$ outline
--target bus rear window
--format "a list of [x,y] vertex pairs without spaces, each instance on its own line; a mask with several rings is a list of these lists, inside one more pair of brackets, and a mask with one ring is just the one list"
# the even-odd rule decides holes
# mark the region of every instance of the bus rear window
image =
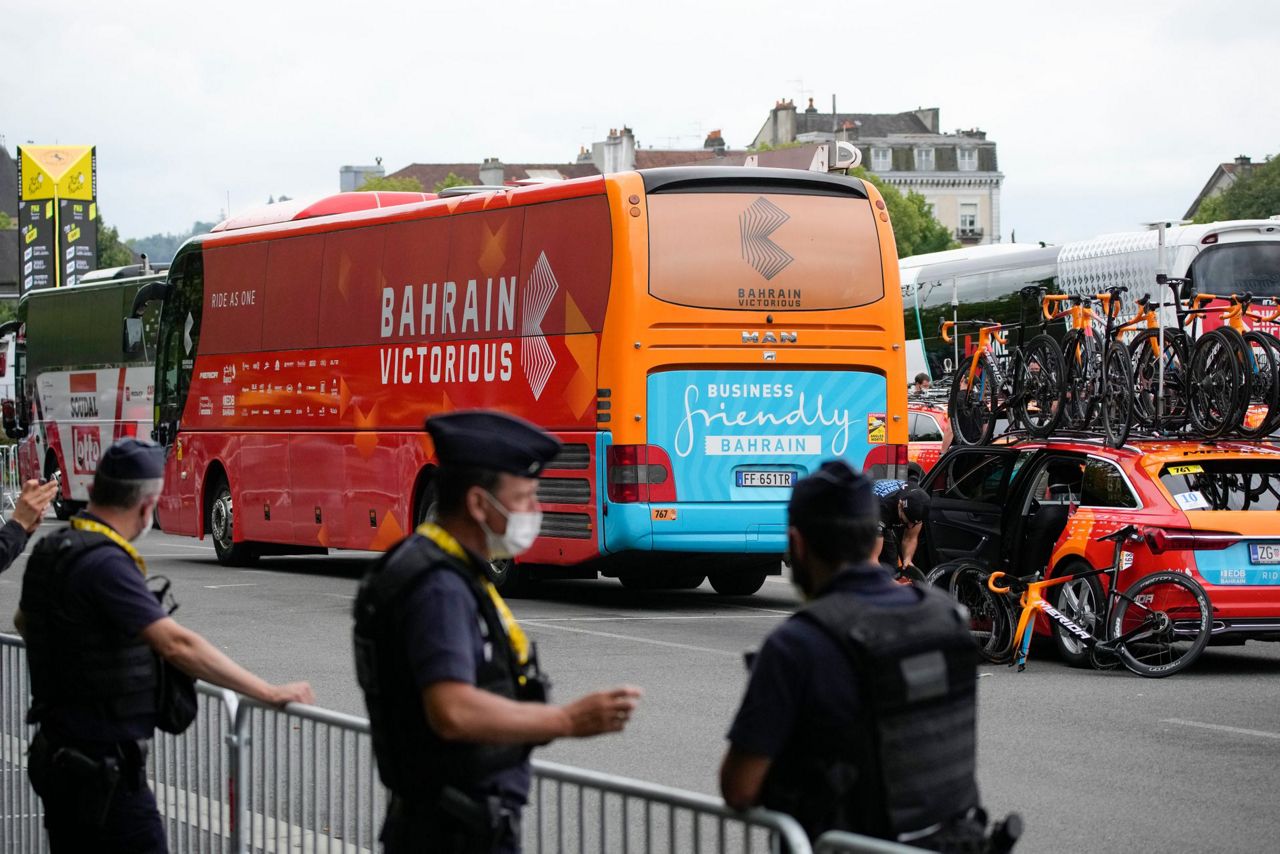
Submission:
[[872,206],[866,199],[769,193],[678,193],[650,195],[650,295],[680,305],[720,309],[763,310],[812,310],[846,308],[874,303],[885,295],[882,262]]
[[1233,293],[1251,293],[1255,296],[1268,297],[1280,297],[1280,241],[1250,243],[1226,243],[1205,249],[1192,264],[1190,276],[1199,292],[1225,295]]
[[1280,460],[1223,459],[1165,465],[1160,475],[1161,481],[1182,510],[1275,511],[1280,508]]

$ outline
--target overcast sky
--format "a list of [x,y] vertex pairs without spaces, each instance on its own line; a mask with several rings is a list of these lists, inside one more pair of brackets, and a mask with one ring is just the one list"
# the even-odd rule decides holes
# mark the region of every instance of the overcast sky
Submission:
[[719,128],[734,148],[750,143],[777,98],[813,98],[827,112],[834,93],[843,112],[894,112],[936,105],[945,131],[980,126],[997,142],[1003,188],[1003,238],[1060,242],[1183,214],[1217,163],[1243,153],[1259,159],[1280,149],[1276,59],[1280,43],[1280,2],[947,2],[677,3],[505,2],[221,2],[206,3],[98,2],[10,3],[0,22],[0,129],[12,154],[19,142],[98,145],[99,200],[105,219],[127,237],[181,230],[230,208],[236,213],[281,193],[296,197],[337,191],[339,166],[382,159],[388,173],[412,162],[569,161],[584,146],[625,122],[646,147],[698,147],[708,130]]

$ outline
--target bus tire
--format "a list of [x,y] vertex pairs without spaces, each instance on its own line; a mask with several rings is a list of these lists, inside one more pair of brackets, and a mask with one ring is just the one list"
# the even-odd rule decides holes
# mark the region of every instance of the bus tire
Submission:
[[[68,521],[80,508],[77,502],[63,497],[61,487],[55,495],[51,504],[55,517],[61,521]],[[60,470],[56,456],[51,450],[46,459],[44,470],[44,480],[49,480]]]
[[709,577],[712,587],[718,594],[726,596],[748,596],[758,592],[765,582],[767,571],[763,569],[745,569],[709,573]]
[[504,598],[522,598],[529,595],[533,584],[529,569],[510,559],[493,559],[485,567],[485,575]]
[[212,496],[206,511],[206,526],[210,533],[218,561],[225,566],[250,566],[257,562],[258,554],[254,544],[247,542],[234,542],[234,517],[232,496],[226,475],[219,475],[208,493]]

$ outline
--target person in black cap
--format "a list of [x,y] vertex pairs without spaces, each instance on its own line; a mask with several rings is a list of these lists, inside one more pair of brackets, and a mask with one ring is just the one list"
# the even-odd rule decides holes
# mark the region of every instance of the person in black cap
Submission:
[[587,737],[623,730],[641,694],[629,685],[590,694],[560,707],[548,703],[546,679],[538,667],[536,651],[486,574],[491,560],[513,558],[529,548],[539,533],[541,518],[537,501],[537,477],[559,450],[560,442],[525,421],[496,412],[468,411],[427,419],[439,466],[434,476],[435,516],[390,550],[363,578],[355,605],[354,641],[357,675],[368,707],[373,745],[380,775],[392,795],[380,837],[387,852],[518,852],[521,844],[521,815],[530,787],[530,748],[561,737]]
[[53,852],[167,852],[167,841],[152,792],[146,782],[146,755],[160,714],[160,657],[189,675],[274,705],[315,702],[307,683],[272,685],[234,663],[202,636],[178,624],[146,584],[146,563],[133,544],[149,530],[163,481],[163,449],[126,438],[107,448],[97,466],[86,511],[74,516],[69,526],[42,538],[34,548],[23,579],[20,610],[15,620],[27,643],[32,700],[28,721],[39,725],[29,752],[28,775],[43,803],[50,847]]
[[976,650],[958,605],[942,592],[897,584],[886,569],[872,560],[879,515],[872,482],[840,461],[830,461],[796,484],[788,508],[789,561],[793,580],[808,603],[770,635],[750,664],[749,684],[732,726],[720,776],[722,795],[732,808],[747,809],[758,804],[793,815],[813,838],[834,828],[930,847],[942,830],[952,834],[979,803],[974,775]]
[[923,576],[913,563],[920,536],[931,502],[929,494],[922,488],[910,486],[907,482],[898,480],[882,480],[875,483],[874,489],[879,505],[880,524],[876,549],[873,553],[877,561],[889,567],[895,572],[922,580]]

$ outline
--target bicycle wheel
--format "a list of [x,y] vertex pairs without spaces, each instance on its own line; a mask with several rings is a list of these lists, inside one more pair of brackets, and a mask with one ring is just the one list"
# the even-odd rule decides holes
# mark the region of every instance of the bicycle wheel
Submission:
[[[1277,400],[1277,405],[1272,406],[1268,415],[1259,428],[1258,436],[1263,437],[1273,434],[1280,426],[1280,389],[1278,389]],[[1255,333],[1266,339],[1272,350],[1276,355],[1275,363],[1277,376],[1280,377],[1280,339],[1269,333],[1255,330]],[[1277,383],[1280,385],[1280,378]]]
[[[1175,433],[1187,424],[1187,371],[1189,366],[1191,345],[1189,336],[1181,329],[1165,328],[1163,359],[1159,354],[1159,330],[1144,330],[1131,341],[1129,347],[1134,367],[1134,423],[1143,429],[1158,429]],[[1160,372],[1163,365],[1164,398],[1162,408],[1158,399],[1160,391]]]
[[1016,625],[1013,609],[1009,599],[1005,596],[994,593],[987,588],[988,569],[978,564],[962,564],[951,575],[949,589],[953,597],[968,609],[970,620],[970,631],[983,659],[992,663],[1004,663],[1011,660],[1013,648],[1013,635]]
[[1107,345],[1102,363],[1100,411],[1104,436],[1107,444],[1114,448],[1123,447],[1128,437],[1132,421],[1133,405],[1133,376],[1128,350],[1122,345],[1114,342]]
[[986,444],[993,434],[996,418],[996,396],[998,383],[990,358],[986,353],[981,353],[971,377],[970,372],[962,368],[953,379],[950,398],[949,415],[954,441],[967,446]]
[[1249,439],[1261,438],[1271,432],[1268,428],[1280,394],[1280,375],[1277,371],[1277,360],[1279,356],[1269,340],[1270,336],[1250,330],[1242,335],[1246,350],[1246,364],[1249,369],[1249,381],[1247,385],[1247,399],[1239,430],[1242,436]]
[[1056,430],[1063,416],[1064,378],[1064,365],[1062,351],[1057,341],[1047,334],[1039,334],[1023,346],[1015,358],[1013,396],[1010,402],[1011,418],[1023,425],[1030,435],[1037,438],[1047,438]]
[[1111,638],[1115,638],[1115,650],[1124,665],[1133,672],[1144,677],[1165,677],[1181,671],[1192,664],[1207,645],[1211,631],[1212,610],[1206,593],[1202,586],[1186,575],[1172,571],[1162,571],[1143,577],[1123,592],[1111,616]]
[[1203,335],[1196,343],[1192,354],[1189,376],[1188,411],[1192,425],[1206,439],[1216,439],[1237,426],[1242,408],[1241,403],[1244,393],[1245,380],[1243,364],[1243,353],[1238,352],[1232,340],[1219,328]]
[[1065,366],[1064,377],[1064,396],[1065,418],[1069,427],[1081,430],[1088,430],[1099,404],[1101,364],[1102,353],[1095,339],[1078,330],[1073,330],[1068,336],[1063,348]]

